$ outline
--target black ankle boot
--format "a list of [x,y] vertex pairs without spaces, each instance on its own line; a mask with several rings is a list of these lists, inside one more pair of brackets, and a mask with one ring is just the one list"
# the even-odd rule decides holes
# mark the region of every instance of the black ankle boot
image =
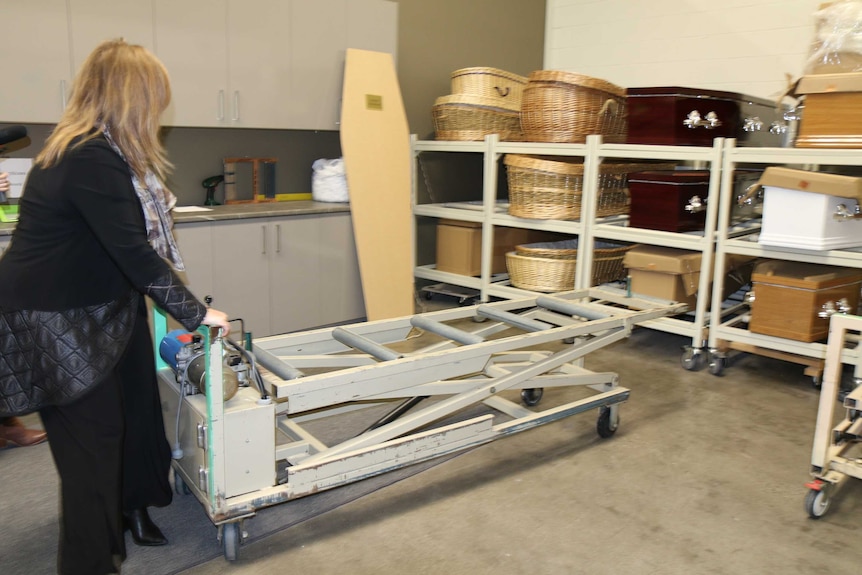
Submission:
[[164,535],[151,519],[146,508],[142,508],[127,512],[123,512],[125,528],[130,530],[134,541],[137,545],[144,546],[159,546],[167,544],[168,542]]

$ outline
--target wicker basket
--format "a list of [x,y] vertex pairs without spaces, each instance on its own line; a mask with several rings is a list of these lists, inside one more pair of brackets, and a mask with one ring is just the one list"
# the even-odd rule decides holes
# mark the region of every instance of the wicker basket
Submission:
[[519,112],[498,106],[498,99],[489,98],[468,94],[454,94],[437,98],[432,109],[436,140],[479,141],[489,134],[499,134],[500,141],[522,141]]
[[625,143],[627,128],[626,113],[626,90],[604,80],[567,72],[540,70],[531,73],[522,95],[521,120],[525,141],[584,143],[587,135],[602,134],[606,143]]
[[[507,154],[504,160],[507,170],[509,197],[509,214],[518,217],[537,219],[579,220],[581,216],[581,203],[584,170],[583,161],[579,158],[531,156]],[[649,169],[673,169],[673,163],[617,163],[605,161],[599,167],[597,218],[628,213],[629,199],[627,188],[627,173]]]
[[498,99],[500,107],[520,111],[522,92],[528,78],[499,69],[487,67],[471,67],[455,70],[451,75],[451,90],[453,94],[469,94]]
[[[506,262],[511,285],[518,288],[541,292],[554,292],[574,289],[578,239],[559,242],[548,242],[522,245],[516,246],[515,251],[506,254]],[[624,254],[634,246],[596,241],[593,257],[591,285],[599,285],[625,278],[623,263]]]

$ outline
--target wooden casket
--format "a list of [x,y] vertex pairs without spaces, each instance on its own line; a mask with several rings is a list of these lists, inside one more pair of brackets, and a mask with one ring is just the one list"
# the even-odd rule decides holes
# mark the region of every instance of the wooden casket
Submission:
[[628,125],[627,143],[636,144],[711,146],[716,137],[737,138],[737,145],[781,147],[784,142],[784,135],[770,132],[773,122],[783,120],[783,111],[772,101],[736,93],[684,87],[645,87],[627,89]]

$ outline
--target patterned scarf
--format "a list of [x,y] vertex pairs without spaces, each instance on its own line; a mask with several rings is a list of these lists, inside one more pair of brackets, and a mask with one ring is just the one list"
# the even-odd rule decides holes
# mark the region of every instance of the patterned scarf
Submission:
[[[147,237],[150,244],[159,255],[170,263],[178,271],[183,271],[185,267],[181,256],[172,233],[173,221],[170,211],[176,205],[177,199],[159,180],[153,172],[148,170],[142,183],[132,170],[132,183],[141,205],[146,224]],[[125,156],[113,140],[107,126],[103,126],[102,130],[105,137],[115,152],[125,160]]]

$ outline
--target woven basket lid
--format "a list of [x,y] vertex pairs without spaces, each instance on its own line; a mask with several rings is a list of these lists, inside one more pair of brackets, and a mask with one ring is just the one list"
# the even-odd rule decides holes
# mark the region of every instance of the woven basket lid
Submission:
[[540,70],[529,73],[528,81],[528,87],[530,82],[552,82],[565,83],[603,91],[623,98],[626,94],[626,89],[611,83],[605,80],[584,75],[569,72],[552,70]]
[[521,155],[517,154],[506,154],[504,158],[504,165],[521,168],[561,174],[578,175],[582,175],[584,170],[583,162],[583,158],[575,157],[553,156],[553,157]]
[[502,77],[524,85],[527,81],[527,78],[507,71],[491,67],[468,67],[452,71],[451,76],[453,79],[461,75],[474,74],[484,74]]
[[520,111],[520,103],[514,102],[510,99],[489,97],[470,94],[452,94],[436,98],[434,106],[460,105],[487,108],[496,111],[509,113]]

